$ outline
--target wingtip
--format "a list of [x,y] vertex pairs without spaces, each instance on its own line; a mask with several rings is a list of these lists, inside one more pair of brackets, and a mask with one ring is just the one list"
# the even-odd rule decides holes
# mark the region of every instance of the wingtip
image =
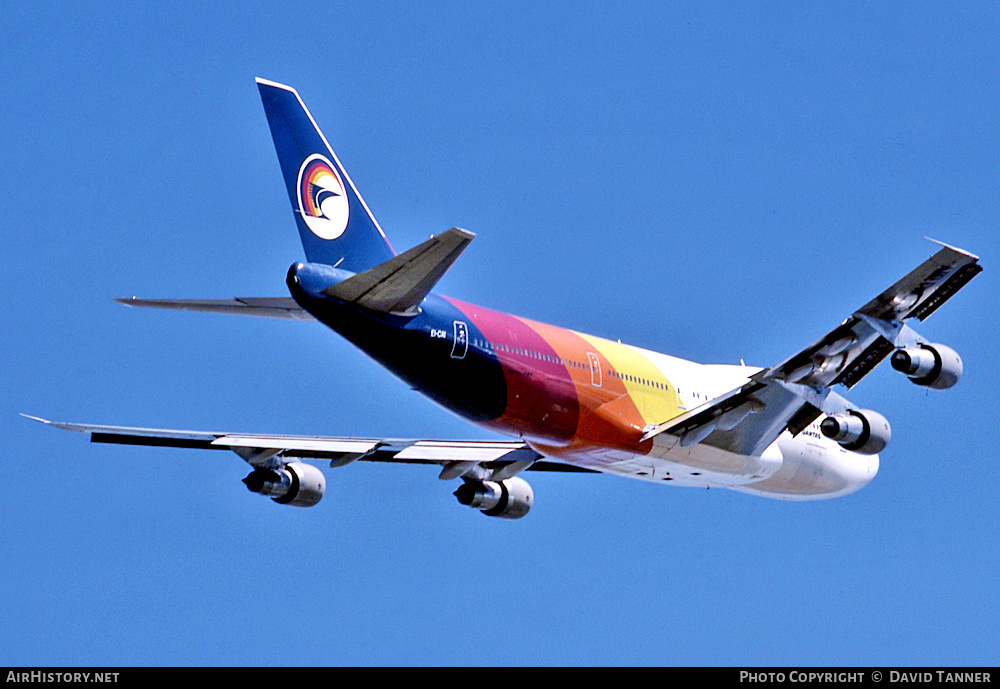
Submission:
[[23,413],[20,413],[21,416],[34,421],[53,427],[69,431],[78,432],[85,432],[88,428],[77,424],[62,422],[58,422],[31,415]]
[[953,246],[930,237],[924,236],[925,239],[940,246],[970,258],[976,261],[980,260],[978,256],[960,248]]

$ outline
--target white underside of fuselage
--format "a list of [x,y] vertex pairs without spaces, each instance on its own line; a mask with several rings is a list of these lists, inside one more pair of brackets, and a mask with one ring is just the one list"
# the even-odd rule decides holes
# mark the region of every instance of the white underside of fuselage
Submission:
[[879,459],[877,455],[863,455],[845,450],[835,443],[819,435],[816,424],[794,437],[786,431],[758,457],[738,455],[700,444],[684,448],[677,443],[668,449],[665,445],[654,448],[654,454],[642,455],[622,453],[622,459],[599,466],[588,464],[590,468],[625,477],[675,486],[702,488],[726,488],[765,497],[788,500],[814,500],[838,497],[857,491],[871,481],[878,471]]

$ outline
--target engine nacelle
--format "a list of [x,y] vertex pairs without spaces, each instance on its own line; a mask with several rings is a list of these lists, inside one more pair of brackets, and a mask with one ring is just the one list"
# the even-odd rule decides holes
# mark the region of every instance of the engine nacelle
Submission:
[[864,454],[876,454],[886,447],[891,437],[891,430],[888,421],[880,414],[871,410],[848,410],[847,412],[830,415],[819,425],[823,435],[836,441],[847,450]]
[[249,490],[272,498],[276,503],[305,507],[313,506],[321,500],[325,491],[325,478],[322,472],[314,466],[302,463],[289,463],[277,469],[255,468],[243,481]]
[[510,519],[521,518],[527,514],[533,502],[533,491],[527,482],[517,477],[513,477],[502,481],[466,481],[453,493],[460,503],[479,509],[486,515]]
[[963,367],[960,357],[952,348],[938,344],[921,344],[917,346],[898,349],[891,356],[891,364],[894,369],[906,374],[914,384],[938,389],[946,389],[956,384],[962,375]]

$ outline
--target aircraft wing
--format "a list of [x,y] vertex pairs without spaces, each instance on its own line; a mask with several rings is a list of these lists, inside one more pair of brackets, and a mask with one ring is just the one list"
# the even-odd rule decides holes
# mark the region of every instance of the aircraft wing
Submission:
[[391,439],[275,435],[178,430],[65,423],[23,414],[26,418],[66,430],[91,434],[91,442],[102,443],[233,451],[253,466],[273,469],[295,459],[328,460],[331,467],[342,466],[359,460],[437,465],[441,467],[440,479],[456,478],[480,467],[495,480],[502,480],[525,470],[575,472],[590,472],[585,469],[550,461],[540,461],[541,456],[522,442],[514,441]]
[[[849,390],[896,348],[924,342],[907,324],[911,320],[923,321],[982,270],[977,257],[960,249],[935,242],[943,247],[914,270],[856,311],[846,320],[817,341],[776,365],[758,372],[744,385],[649,430],[643,437],[649,439],[666,434],[684,446],[701,443],[744,455],[759,455],[785,430],[797,435],[821,415],[845,411],[850,403],[831,389],[839,384]],[[660,437],[657,442],[671,442],[668,438]]]

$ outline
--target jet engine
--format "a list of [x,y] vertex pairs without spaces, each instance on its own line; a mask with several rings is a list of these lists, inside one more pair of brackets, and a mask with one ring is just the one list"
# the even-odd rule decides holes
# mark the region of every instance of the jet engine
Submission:
[[517,477],[513,477],[499,482],[466,480],[454,493],[460,503],[481,510],[485,515],[510,519],[521,518],[527,514],[533,502],[533,491],[527,482]]
[[880,414],[871,410],[848,410],[847,412],[831,415],[824,419],[820,426],[823,435],[838,442],[845,449],[863,454],[876,454],[886,447],[891,437],[891,430],[888,421]]
[[276,469],[255,468],[243,481],[250,491],[270,497],[277,503],[305,507],[313,506],[321,500],[325,491],[325,478],[322,472],[314,466],[302,463],[290,463]]
[[918,346],[896,349],[891,358],[891,367],[907,375],[914,384],[938,389],[946,389],[956,384],[962,375],[963,367],[960,357],[953,349],[939,344],[922,344]]

